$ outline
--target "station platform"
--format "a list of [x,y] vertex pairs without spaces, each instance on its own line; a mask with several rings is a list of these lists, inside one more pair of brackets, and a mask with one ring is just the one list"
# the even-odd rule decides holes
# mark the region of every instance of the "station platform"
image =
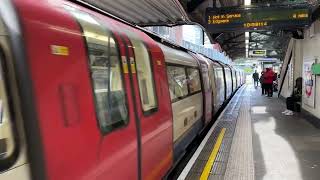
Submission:
[[245,85],[239,89],[210,130],[178,178],[190,180],[198,179],[223,180],[310,180],[320,180],[320,130],[309,123],[305,117],[298,113],[292,116],[285,116],[281,112],[285,110],[285,102],[277,97],[269,98],[261,95],[261,88],[256,89],[251,85]]

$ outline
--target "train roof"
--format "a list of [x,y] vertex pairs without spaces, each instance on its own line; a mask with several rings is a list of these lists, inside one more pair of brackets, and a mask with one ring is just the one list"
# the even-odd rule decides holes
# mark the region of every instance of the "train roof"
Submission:
[[175,49],[160,43],[158,43],[158,44],[164,53],[165,59],[166,62],[169,63],[183,65],[189,66],[198,67],[198,63],[197,63],[196,59],[195,59],[188,53],[187,52]]

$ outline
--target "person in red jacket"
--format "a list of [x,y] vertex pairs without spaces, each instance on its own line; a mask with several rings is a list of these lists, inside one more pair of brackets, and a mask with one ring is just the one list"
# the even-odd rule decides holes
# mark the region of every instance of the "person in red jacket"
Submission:
[[274,73],[272,69],[270,68],[266,68],[266,72],[264,74],[264,82],[266,87],[267,95],[268,97],[272,97],[273,95],[273,87]]

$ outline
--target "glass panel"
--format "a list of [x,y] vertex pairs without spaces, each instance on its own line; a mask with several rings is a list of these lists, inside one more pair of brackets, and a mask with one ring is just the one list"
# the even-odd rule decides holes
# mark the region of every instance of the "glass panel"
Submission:
[[154,83],[153,76],[149,54],[144,44],[140,41],[135,39],[131,39],[134,49],[136,64],[138,81],[141,100],[142,106],[143,111],[146,112],[151,110],[157,108],[157,102]]
[[184,96],[188,95],[187,79],[185,69],[186,68],[174,66],[167,66],[167,73],[168,77],[169,87],[170,92],[171,100],[178,99]]
[[[5,160],[13,154],[15,147],[15,143],[13,133],[13,125],[11,120],[8,102],[8,98],[6,90],[5,81],[3,74],[3,68],[1,64],[0,62],[0,170],[1,170],[1,161]],[[2,60],[0,55],[0,61]]]
[[88,14],[73,9],[67,8],[70,9],[71,13],[75,16],[82,27],[86,41],[88,50],[89,61],[91,76],[95,98],[96,110],[97,115],[100,127],[103,133],[109,132],[116,128],[122,127],[128,123],[128,112],[125,93],[121,71],[120,57],[118,51],[118,47],[110,31],[107,29],[107,25],[102,25],[94,18]]
[[188,82],[190,93],[196,92],[201,90],[201,84],[200,79],[199,70],[194,68],[187,68],[188,80]]

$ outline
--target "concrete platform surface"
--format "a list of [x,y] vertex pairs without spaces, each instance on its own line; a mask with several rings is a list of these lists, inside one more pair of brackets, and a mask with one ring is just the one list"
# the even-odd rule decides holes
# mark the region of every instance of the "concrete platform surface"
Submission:
[[[246,85],[237,92],[228,105],[197,150],[180,176],[179,179],[195,179],[226,180],[320,180],[320,130],[309,123],[304,115],[296,113],[292,116],[285,116],[281,112],[285,110],[285,102],[277,97],[276,94],[271,98],[261,96],[261,88],[255,88],[251,85]],[[222,129],[226,130],[222,139],[217,138]],[[210,172],[207,165],[208,165],[211,160]],[[204,172],[207,172],[207,176],[203,176]]]
[[254,164],[255,170],[255,180],[320,180],[320,130],[311,125],[303,116],[296,112],[293,116],[284,116],[281,112],[285,110],[285,102],[277,97],[269,98],[261,96],[261,88],[254,89],[251,85],[246,90],[250,92],[251,106],[251,114],[253,149]]

